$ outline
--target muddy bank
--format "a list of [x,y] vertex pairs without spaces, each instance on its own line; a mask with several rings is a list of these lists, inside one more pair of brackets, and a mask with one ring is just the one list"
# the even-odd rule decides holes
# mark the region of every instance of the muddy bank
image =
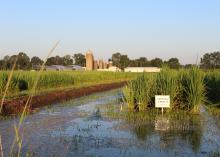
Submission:
[[[71,99],[80,97],[84,96],[97,92],[101,92],[122,87],[126,84],[126,80],[122,82],[113,83],[107,84],[101,84],[88,87],[85,87],[77,89],[73,89],[65,91],[66,90],[60,91],[55,91],[48,93],[40,95],[34,96],[31,101],[28,109],[30,113],[31,112],[43,106],[50,105],[54,103],[66,101]],[[21,114],[26,103],[28,99],[28,96],[24,97],[23,97],[5,101],[3,105],[3,109],[2,111],[3,115],[17,115]]]

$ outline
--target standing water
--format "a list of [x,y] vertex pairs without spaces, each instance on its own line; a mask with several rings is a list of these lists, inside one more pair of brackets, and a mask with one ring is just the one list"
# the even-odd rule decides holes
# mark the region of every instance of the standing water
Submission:
[[[109,105],[119,105],[122,94],[121,89],[101,93],[97,93],[61,104],[56,104],[49,107],[42,108],[39,112],[33,114],[27,117],[22,127],[22,132],[23,142],[21,156],[40,156],[47,157],[52,156],[97,157],[107,157],[120,156],[124,157],[143,156],[161,156],[165,157],[176,156],[220,156],[220,129],[215,124],[215,119],[208,114],[203,108],[200,115],[188,116],[180,118],[157,115],[150,120],[137,125],[123,120],[106,118],[103,108]],[[13,125],[20,120],[17,118],[9,118],[0,122],[0,133],[2,137],[2,141],[4,156],[9,156],[10,149],[15,136]]]

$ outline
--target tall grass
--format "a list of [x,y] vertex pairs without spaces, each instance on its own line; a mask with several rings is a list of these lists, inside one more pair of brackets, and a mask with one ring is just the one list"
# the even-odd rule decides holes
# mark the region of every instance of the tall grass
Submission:
[[143,110],[147,109],[147,106],[151,106],[154,105],[154,101],[155,95],[170,95],[170,101],[171,109],[182,108],[187,110],[191,110],[194,112],[198,112],[199,106],[205,99],[204,73],[196,67],[194,67],[188,70],[183,70],[175,71],[168,68],[164,67],[159,74],[152,74],[146,73],[134,80],[128,83],[128,84],[124,89],[124,99],[130,108],[136,109]]
[[138,78],[137,81],[137,90],[138,88],[136,95],[137,95],[136,97],[138,104],[139,110],[142,111],[146,109],[151,100],[152,94],[153,94],[155,89],[153,88],[152,88],[154,84],[155,83],[152,75],[144,76],[143,74],[142,77]]
[[[25,105],[21,116],[20,117],[19,122],[17,125],[15,122],[14,127],[15,133],[15,137],[11,146],[10,156],[12,156],[12,154],[14,150],[14,147],[17,143],[18,148],[17,152],[17,156],[19,157],[20,155],[21,150],[22,146],[23,137],[20,132],[20,130],[21,126],[25,119],[27,113],[27,109],[32,99],[33,93],[35,92],[38,81],[43,69],[44,69],[45,64],[47,59],[53,52],[58,45],[59,44],[59,40],[52,48],[49,52],[48,55],[44,61],[44,62],[41,67],[41,69],[38,73],[37,78],[36,76],[35,81],[31,90],[33,92],[31,92]],[[0,114],[2,114],[2,108],[4,101],[6,95],[9,89],[10,85],[11,85],[15,87],[14,82],[16,82],[17,81],[12,81],[13,76],[15,67],[16,66],[17,58],[16,58],[12,69],[9,76],[5,77],[3,77],[7,75],[2,74],[2,78],[0,74],[0,79],[3,78],[1,82],[0,80],[1,86],[1,95],[3,92],[3,96],[1,96],[1,107]],[[1,155],[3,157],[3,152],[2,150]],[[1,149],[2,147],[2,142],[1,144]],[[6,82],[6,86],[5,84]],[[4,89],[4,93],[3,91]]]
[[128,107],[128,108],[133,110],[134,108],[135,110],[135,90],[136,92],[135,87],[135,81],[129,81],[126,86],[123,90],[124,95],[123,99],[126,103],[127,101]]
[[188,110],[193,110],[194,112],[198,112],[199,108],[199,107],[201,104],[205,99],[205,90],[204,79],[204,75],[202,71],[199,68],[195,67],[190,68],[192,69],[187,70],[182,73],[181,82],[183,87],[183,91],[180,91],[183,93],[181,99],[184,104],[184,106],[186,106]]
[[138,110],[142,111],[146,109],[151,100],[152,95],[154,90],[152,87],[155,82],[153,78],[153,76],[149,75],[145,75],[143,74],[135,80],[130,81],[124,89],[124,99],[127,103],[129,108],[132,109]]
[[171,108],[174,108],[177,104],[178,97],[177,97],[179,93],[179,89],[180,87],[178,79],[178,73],[176,71],[172,70],[167,67],[164,67],[161,71],[156,77],[156,86],[155,88],[157,89],[156,92],[157,95],[170,95],[170,100]]
[[[86,85],[96,84],[103,83],[114,82],[123,81],[131,79],[135,79],[137,74],[126,73],[118,72],[117,73],[111,72],[93,72],[65,71],[42,71],[37,84],[36,87],[36,91],[52,89],[52,88],[69,87],[80,87]],[[26,91],[27,94],[30,94],[31,90],[35,83],[38,73],[37,71],[15,71],[12,76],[7,90],[7,94],[8,96],[22,92]],[[2,95],[6,87],[6,84],[10,75],[10,71],[0,71],[0,95]]]
[[220,70],[216,70],[207,72],[206,73],[204,80],[206,88],[206,95],[209,102],[210,103],[219,103],[220,101]]

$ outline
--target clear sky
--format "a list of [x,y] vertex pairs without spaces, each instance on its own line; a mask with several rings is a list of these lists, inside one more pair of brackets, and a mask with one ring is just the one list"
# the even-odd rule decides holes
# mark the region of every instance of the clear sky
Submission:
[[127,54],[131,58],[137,58],[143,55],[149,59],[157,57],[164,59],[168,59],[172,57],[178,57],[183,64],[196,62],[197,55],[202,56],[205,52],[220,51],[220,0],[0,0],[0,58],[6,55],[11,55],[21,51],[25,52],[30,56],[36,55],[43,58],[56,41],[60,40],[61,42],[53,55],[61,55],[77,53],[85,53],[86,50],[91,49],[94,53],[95,57],[106,59],[110,58],[112,53],[119,52]]

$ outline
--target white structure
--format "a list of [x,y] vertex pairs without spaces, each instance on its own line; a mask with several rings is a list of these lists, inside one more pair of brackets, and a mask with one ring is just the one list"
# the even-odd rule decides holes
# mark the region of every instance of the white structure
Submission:
[[69,71],[73,70],[82,71],[84,70],[83,67],[76,65],[62,66],[64,65],[53,65],[49,66],[45,66],[45,70],[48,71]]
[[97,71],[103,71],[116,72],[120,72],[122,70],[120,69],[119,68],[115,66],[112,66],[107,69],[97,69]]
[[128,67],[123,70],[126,72],[160,72],[161,69],[157,67]]
[[115,72],[120,72],[121,70],[121,69],[115,66],[111,66],[107,69],[110,71]]

